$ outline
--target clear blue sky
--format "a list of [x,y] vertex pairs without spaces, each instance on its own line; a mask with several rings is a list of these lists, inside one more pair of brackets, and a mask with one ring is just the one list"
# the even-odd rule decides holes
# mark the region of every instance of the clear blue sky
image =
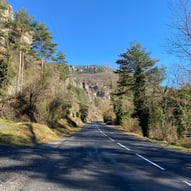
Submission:
[[115,61],[118,59],[118,55],[126,51],[132,41],[136,40],[138,42],[151,53],[152,58],[160,59],[162,65],[168,66],[171,61],[166,53],[164,48],[165,42],[168,32],[169,15],[168,0],[7,0],[12,6],[15,11],[25,8],[27,12],[37,20],[43,23],[48,27],[54,38],[54,42],[59,44],[58,49],[64,53],[69,64],[78,65],[86,65],[95,64],[116,67]]

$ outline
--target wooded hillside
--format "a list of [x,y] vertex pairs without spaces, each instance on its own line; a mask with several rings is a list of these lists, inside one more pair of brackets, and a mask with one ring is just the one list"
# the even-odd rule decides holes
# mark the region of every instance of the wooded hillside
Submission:
[[[165,77],[165,68],[161,68],[157,66],[158,60],[152,58],[145,48],[144,49],[140,43],[134,42],[121,54],[116,62],[120,68],[114,72],[110,69],[100,66],[68,66],[64,53],[58,50],[56,42],[53,42],[53,36],[45,25],[36,20],[23,9],[14,13],[10,5],[3,0],[0,0],[0,105],[0,117],[6,119],[44,123],[54,127],[60,119],[66,119],[75,126],[83,122],[88,122],[94,120],[112,120],[113,123],[121,125],[128,131],[141,133],[145,136],[173,143],[178,141],[183,143],[189,145],[191,141],[185,136],[191,132],[191,108],[190,61],[190,46],[185,46],[185,40],[190,43],[191,25],[190,21],[191,15],[190,6],[183,1],[178,1],[178,10],[183,19],[181,21],[176,14],[172,23],[172,34],[169,39],[168,48],[173,55],[177,56],[184,55],[182,67],[177,69],[171,84],[161,85]],[[181,40],[176,38],[178,34],[182,36]]]
[[[0,84],[1,90],[0,95],[1,102],[0,117],[20,121],[28,121],[45,123],[53,126],[60,118],[66,118],[78,124],[80,121],[84,122],[92,120],[103,120],[103,113],[102,109],[107,108],[111,103],[110,98],[102,95],[110,95],[110,88],[107,83],[97,84],[88,80],[88,77],[82,78],[84,73],[96,76],[101,74],[99,78],[108,71],[113,76],[112,70],[99,66],[76,67],[67,65],[64,54],[61,51],[57,50],[57,44],[53,42],[52,34],[50,33],[45,25],[33,19],[24,9],[14,13],[10,5],[1,0],[0,3],[1,13],[0,17],[1,33],[1,50]],[[82,76],[75,76],[78,72]],[[92,109],[88,109],[91,104]]]

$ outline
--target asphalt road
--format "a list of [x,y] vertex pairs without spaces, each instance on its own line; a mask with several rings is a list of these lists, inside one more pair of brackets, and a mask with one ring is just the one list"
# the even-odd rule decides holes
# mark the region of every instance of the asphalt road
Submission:
[[125,134],[120,131],[111,128],[99,123],[92,123],[87,125],[74,135],[63,140],[46,145],[35,147],[16,147],[0,146],[0,191],[77,191],[164,191],[184,191],[191,190],[191,154],[170,150],[150,142],[141,140]]

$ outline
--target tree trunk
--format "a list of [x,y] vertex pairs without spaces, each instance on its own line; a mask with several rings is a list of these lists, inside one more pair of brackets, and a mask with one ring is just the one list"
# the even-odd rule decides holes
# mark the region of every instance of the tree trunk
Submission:
[[22,55],[21,60],[22,58],[21,63],[21,90],[19,91],[22,91],[24,83],[24,63],[25,65],[24,60],[24,54],[22,51]]
[[19,61],[18,70],[17,83],[16,92],[19,92],[21,89],[21,81],[22,67],[22,52],[20,49],[19,54]]

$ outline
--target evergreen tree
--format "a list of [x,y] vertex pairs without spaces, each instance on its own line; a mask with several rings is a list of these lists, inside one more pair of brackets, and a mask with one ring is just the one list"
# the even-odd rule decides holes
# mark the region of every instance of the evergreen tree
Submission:
[[1,38],[0,44],[1,48],[0,57],[0,88],[5,88],[8,83],[9,83],[10,79],[14,76],[14,72],[10,69],[10,54],[9,50],[10,48],[8,38],[9,24],[12,20],[12,18],[6,17],[5,14],[4,14],[8,7],[7,6],[6,2],[2,0],[0,0],[0,40]]
[[115,123],[118,125],[121,125],[122,123],[123,118],[125,114],[123,102],[122,95],[120,95],[120,96],[115,93],[113,93],[111,99],[112,97],[113,108],[116,115],[116,119]]
[[[0,58],[0,87],[1,89],[3,85],[7,75],[7,69],[8,67],[6,63],[5,63],[3,58]],[[4,29],[4,17],[2,13],[5,8],[4,4],[1,0],[0,2],[0,38],[4,38],[4,33],[2,29],[3,27]],[[0,52],[1,55],[3,53],[1,52]],[[1,42],[0,45],[2,46]]]
[[45,25],[37,22],[36,21],[33,25],[34,33],[34,40],[32,46],[32,47],[35,52],[36,56],[40,57],[41,61],[41,67],[43,71],[44,69],[44,61],[50,59],[54,60],[53,54],[55,53],[55,49],[56,43],[55,45],[52,41],[53,38],[51,34],[48,30]]
[[1,60],[0,63],[0,88],[2,88],[3,87],[7,77],[8,70],[8,66],[6,62],[3,61],[5,60]]
[[65,57],[63,53],[60,51],[59,51],[56,56],[56,61],[58,65],[59,75],[59,79],[62,80],[66,80],[69,76],[69,68],[67,64],[66,63]]
[[25,9],[21,9],[21,10],[15,13],[15,15],[14,19],[11,24],[10,22],[10,27],[12,28],[11,32],[9,34],[9,39],[14,49],[18,50],[19,52],[19,60],[17,76],[17,88],[16,86],[17,91],[21,91],[23,86],[24,76],[24,65],[25,67],[24,58],[25,54],[30,51],[31,48],[29,43],[24,41],[23,37],[28,33],[30,33],[32,32],[32,28],[33,18],[27,13]]
[[119,65],[119,69],[117,72],[119,75],[119,85],[117,86],[121,87],[122,91],[121,93],[126,93],[131,90],[133,94],[134,112],[133,116],[138,118],[139,120],[140,127],[142,128],[142,132],[144,136],[148,137],[149,135],[149,123],[150,113],[149,108],[147,104],[147,100],[146,91],[148,87],[146,82],[147,80],[147,75],[149,75],[149,71],[151,71],[153,68],[156,62],[156,61],[151,59],[149,55],[146,51],[147,50],[143,49],[141,45],[137,43],[133,43],[129,49],[124,53],[120,55],[120,59],[115,62]]

